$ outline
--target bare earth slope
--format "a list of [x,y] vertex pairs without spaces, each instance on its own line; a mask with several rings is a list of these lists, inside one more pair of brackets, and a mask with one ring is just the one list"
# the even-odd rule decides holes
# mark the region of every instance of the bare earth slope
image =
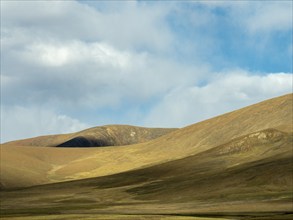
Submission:
[[138,144],[115,147],[87,148],[62,148],[21,146],[16,144],[5,144],[1,146],[1,184],[2,188],[9,188],[22,187],[71,180],[75,180],[108,175],[151,166],[197,154],[227,143],[234,139],[256,132],[268,129],[276,129],[282,132],[292,132],[292,94],[291,94],[265,101],[239,110],[204,121],[172,132],[150,141]]

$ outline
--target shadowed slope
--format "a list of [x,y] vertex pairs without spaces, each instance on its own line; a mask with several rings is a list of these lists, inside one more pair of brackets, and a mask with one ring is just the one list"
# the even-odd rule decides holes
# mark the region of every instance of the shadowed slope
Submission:
[[293,216],[287,215],[292,211],[293,188],[293,176],[292,145],[293,141],[292,132],[286,132],[275,129],[265,129],[236,138],[227,143],[189,157],[149,167],[117,174],[109,176],[61,183],[39,186],[11,192],[2,192],[2,207],[4,215],[15,214],[28,214],[32,212],[40,214],[57,213],[67,214],[72,212],[77,213],[140,214],[144,215],[153,214],[179,214],[189,216],[227,216],[233,219],[260,219],[267,214],[267,219],[289,219]]
[[[292,132],[292,94],[284,96],[269,100],[211,119],[178,130],[145,143],[137,144],[129,146],[81,149],[51,148],[46,147],[40,148],[12,145],[2,145],[1,150],[1,181],[2,185],[8,188],[13,187],[20,187],[46,183],[87,178],[108,175],[134,169],[136,169],[178,159],[197,154],[227,143],[232,140],[255,132],[272,128],[276,128],[281,132]],[[31,169],[32,161],[36,164],[35,168]]]
[[91,128],[79,132],[68,134],[43,136],[32,138],[14,141],[5,143],[5,145],[30,146],[55,147],[88,147],[111,146],[117,146],[128,145],[145,142],[159,137],[169,133],[176,130],[175,128],[147,128],[134,126],[124,125],[106,125],[108,126],[103,126]]

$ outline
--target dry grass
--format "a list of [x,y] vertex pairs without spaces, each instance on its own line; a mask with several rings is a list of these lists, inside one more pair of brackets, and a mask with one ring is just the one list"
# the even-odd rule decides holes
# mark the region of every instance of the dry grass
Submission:
[[[215,220],[215,218],[197,217],[178,216],[158,215],[119,215],[107,214],[109,215],[101,214],[85,214],[81,215],[75,214],[66,214],[64,215],[45,215],[41,216],[15,217],[11,217],[3,218],[3,220],[5,219],[10,220],[63,220],[67,219],[74,220],[81,220],[79,219],[88,220]],[[225,218],[217,218],[217,220],[228,220]]]
[[86,178],[108,175],[142,167],[150,166],[196,154],[228,142],[232,139],[254,132],[270,128],[279,127],[288,131],[292,131],[292,124],[290,124],[292,117],[292,94],[270,100],[251,106],[181,129],[148,142],[129,146],[114,147],[73,149],[44,147],[40,148],[27,146],[1,145],[1,184],[7,187],[20,187],[47,183]]
[[64,148],[36,147],[5,145],[1,146],[1,184],[7,188],[26,186],[69,180],[75,180],[15,190],[5,190],[1,192],[1,217],[34,216],[44,216],[48,219],[56,215],[56,219],[66,219],[68,215],[81,216],[98,219],[102,217],[113,219],[185,219],[199,217],[211,218],[216,217],[231,219],[292,219],[293,184],[292,117],[292,96],[288,95],[261,103],[190,126],[145,143],[118,147],[96,148]]
[[176,130],[178,129],[173,128],[147,128],[134,126],[124,125],[109,125],[103,126],[90,128],[82,131],[68,134],[52,135],[43,136],[8,142],[3,145],[18,146],[26,146],[49,147],[87,147],[110,146],[119,146],[128,145],[146,142],[164,135]]

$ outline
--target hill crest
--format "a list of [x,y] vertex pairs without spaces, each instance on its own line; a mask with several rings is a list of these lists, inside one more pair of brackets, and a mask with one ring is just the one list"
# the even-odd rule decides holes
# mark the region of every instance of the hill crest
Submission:
[[[1,145],[1,183],[7,187],[21,187],[88,178],[103,176],[109,175],[156,165],[168,162],[199,154],[206,151],[214,149],[219,146],[224,145],[247,135],[271,129],[275,129],[289,134],[292,130],[292,94],[288,94],[277,98],[272,99],[250,106],[183,128],[174,131],[143,143],[128,145],[117,147],[113,146],[97,148],[67,148],[22,146],[18,141],[18,145],[12,143]],[[237,146],[231,145],[235,151]]]

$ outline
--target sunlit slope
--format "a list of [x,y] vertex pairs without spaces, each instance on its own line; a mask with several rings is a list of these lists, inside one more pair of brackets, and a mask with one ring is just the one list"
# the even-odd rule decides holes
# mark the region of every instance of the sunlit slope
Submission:
[[124,125],[109,125],[103,126],[90,128],[79,132],[67,134],[43,136],[32,138],[14,141],[6,143],[4,145],[31,146],[56,147],[85,147],[108,146],[116,146],[127,145],[145,142],[159,137],[176,130],[177,129],[171,128],[147,128],[134,126]]
[[[252,133],[272,128],[282,132],[292,132],[292,94],[291,94],[265,101],[239,110],[204,121],[178,130],[148,142],[132,145],[118,147],[88,148],[84,149],[72,148],[56,148],[44,147],[40,148],[24,146],[4,145],[1,148],[1,185],[7,188],[12,187],[19,187],[32,185],[93,177],[107,175],[154,165],[193,155],[228,143],[232,140]],[[35,168],[31,169],[32,162],[38,164]]]
[[[268,215],[268,219],[291,219],[286,215],[293,211],[292,207],[293,191],[293,155],[292,147],[293,141],[292,132],[287,132],[276,129],[265,129],[233,139],[226,143],[189,157],[135,170],[125,172],[108,176],[47,185],[39,186],[11,192],[2,192],[2,214],[16,213],[21,214],[31,213],[48,214],[60,213],[64,214],[72,212],[76,213],[147,214],[180,214],[190,216],[202,213],[207,215],[220,214],[233,217],[244,215],[243,219],[263,219],[256,216]],[[277,213],[278,217],[272,217]],[[246,216],[255,216],[254,218]]]

